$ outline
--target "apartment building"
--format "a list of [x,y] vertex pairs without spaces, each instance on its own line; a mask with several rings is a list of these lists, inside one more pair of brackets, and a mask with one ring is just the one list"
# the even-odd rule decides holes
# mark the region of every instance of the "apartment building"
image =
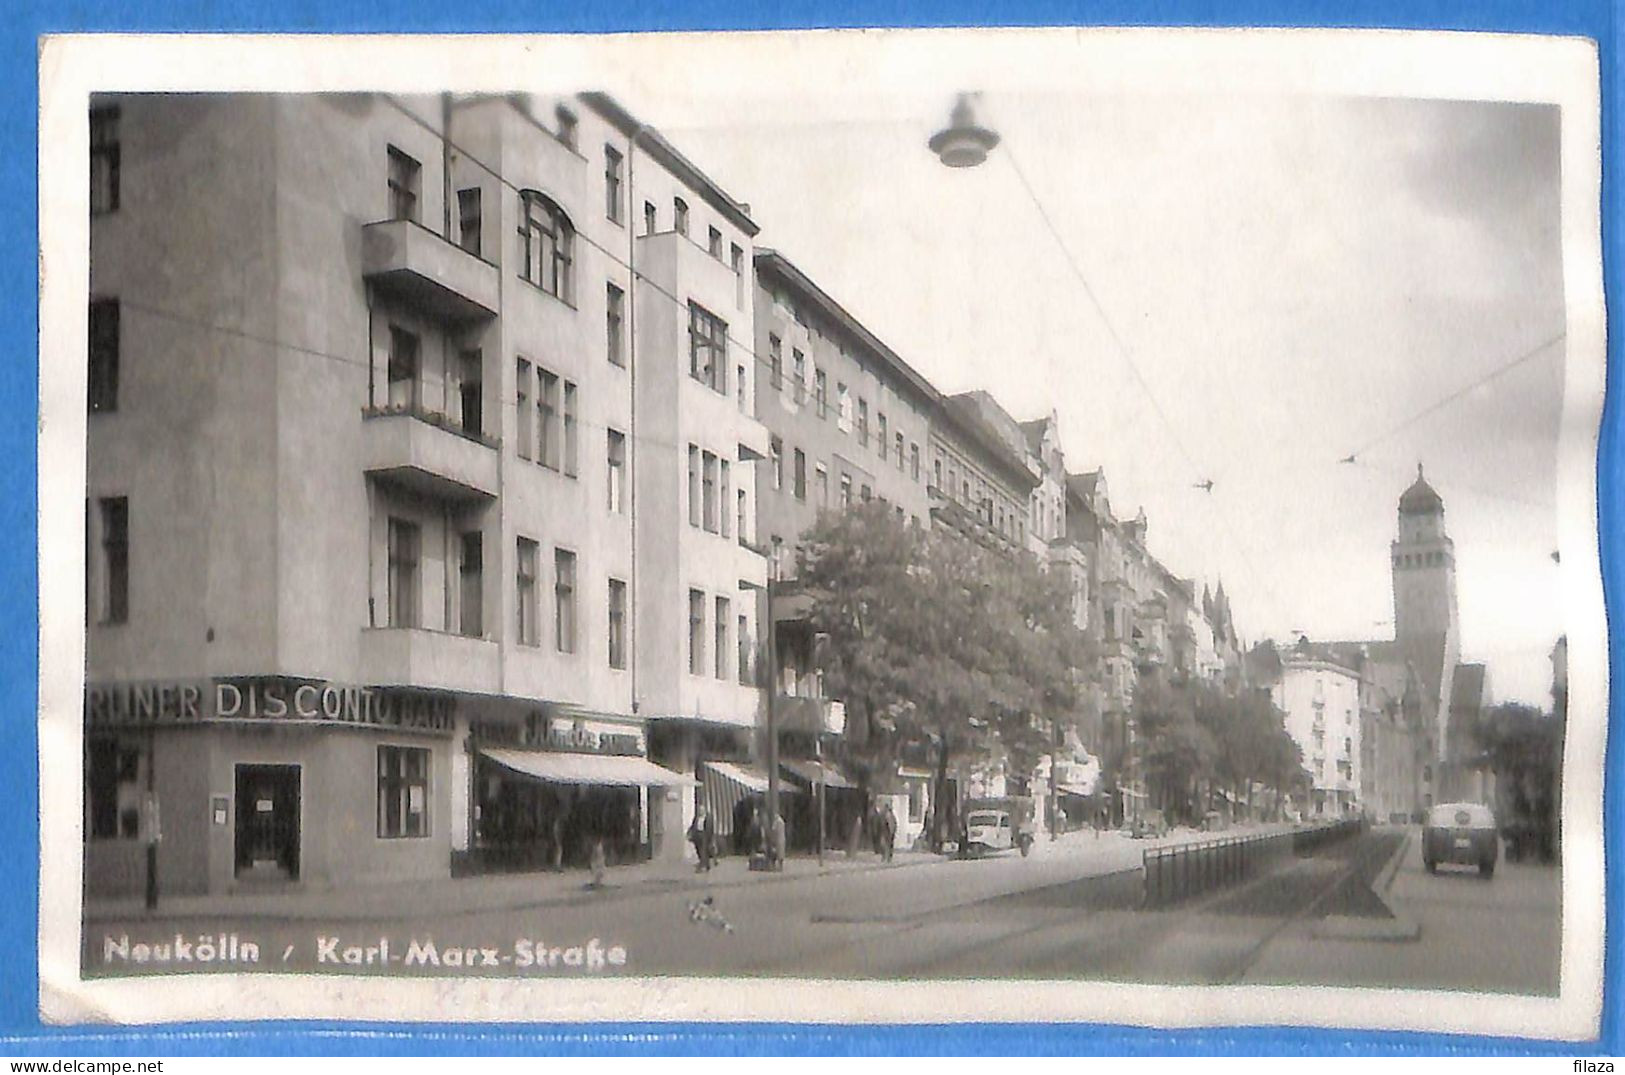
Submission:
[[1285,727],[1301,751],[1310,782],[1311,798],[1303,810],[1317,816],[1339,816],[1359,810],[1363,776],[1362,733],[1367,722],[1363,716],[1370,688],[1357,665],[1346,661],[1332,648],[1300,640],[1295,646],[1280,648],[1280,676],[1271,686],[1272,701],[1285,715]]
[[[698,752],[736,749],[756,719],[749,652],[765,564],[729,531],[754,522],[752,466],[767,450],[752,404],[749,213],[608,97],[401,97],[370,95],[117,96],[93,103],[85,884],[98,895],[139,889],[147,840],[160,823],[159,871],[169,892],[225,892],[250,883],[328,885],[585,858],[596,843],[611,861],[681,853]],[[748,491],[729,513],[717,509],[718,486]]]
[[1009,445],[985,414],[979,392],[943,397],[933,411],[930,439],[932,522],[1007,555],[1028,548],[1027,523],[1030,497],[1042,480],[1021,451]]

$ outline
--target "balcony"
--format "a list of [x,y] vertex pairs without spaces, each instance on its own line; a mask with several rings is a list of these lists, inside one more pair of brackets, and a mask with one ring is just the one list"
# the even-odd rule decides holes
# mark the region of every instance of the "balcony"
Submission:
[[446,423],[440,416],[404,408],[363,409],[363,470],[372,476],[419,494],[450,501],[490,500],[498,494],[498,452],[493,441],[463,433]]
[[450,321],[469,321],[495,316],[499,306],[500,277],[498,267],[468,252],[412,220],[392,220],[363,225],[363,277],[430,314]]
[[792,696],[780,694],[775,697],[774,705],[775,725],[779,732],[789,731],[810,734],[840,734],[845,728],[845,714],[844,703],[821,697],[803,696]]
[[770,450],[770,435],[766,427],[761,421],[746,415],[740,415],[738,419],[737,431],[737,459],[742,462],[750,462],[768,458]]
[[384,627],[362,629],[360,651],[362,680],[369,685],[396,685],[491,694],[500,693],[501,685],[498,643],[492,640],[417,628]]

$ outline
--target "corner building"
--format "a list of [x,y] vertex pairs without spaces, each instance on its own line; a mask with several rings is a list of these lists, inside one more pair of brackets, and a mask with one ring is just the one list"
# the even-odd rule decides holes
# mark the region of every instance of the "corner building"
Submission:
[[744,208],[612,99],[581,97],[122,96],[93,102],[87,538],[86,889],[94,897],[139,892],[154,829],[164,892],[227,892],[246,885],[335,885],[584,860],[601,843],[610,862],[681,854],[696,755],[748,733],[759,704],[747,664],[765,563],[719,524],[718,486],[695,482],[695,468],[744,493],[729,521],[751,525],[755,464],[767,438],[752,415],[750,244],[756,229]]

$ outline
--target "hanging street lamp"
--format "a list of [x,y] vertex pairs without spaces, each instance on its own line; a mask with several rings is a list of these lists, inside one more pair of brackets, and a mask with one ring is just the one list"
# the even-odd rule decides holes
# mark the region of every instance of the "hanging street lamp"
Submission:
[[950,125],[929,138],[928,147],[945,166],[955,168],[974,167],[984,162],[988,154],[999,143],[999,134],[976,123],[972,104],[975,94],[961,93],[950,115]]

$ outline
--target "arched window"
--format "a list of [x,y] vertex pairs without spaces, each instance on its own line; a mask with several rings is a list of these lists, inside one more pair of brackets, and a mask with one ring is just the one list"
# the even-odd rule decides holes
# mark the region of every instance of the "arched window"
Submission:
[[522,217],[519,230],[522,244],[521,276],[546,292],[568,303],[573,302],[573,253],[575,230],[565,212],[548,197],[534,190],[521,191]]

